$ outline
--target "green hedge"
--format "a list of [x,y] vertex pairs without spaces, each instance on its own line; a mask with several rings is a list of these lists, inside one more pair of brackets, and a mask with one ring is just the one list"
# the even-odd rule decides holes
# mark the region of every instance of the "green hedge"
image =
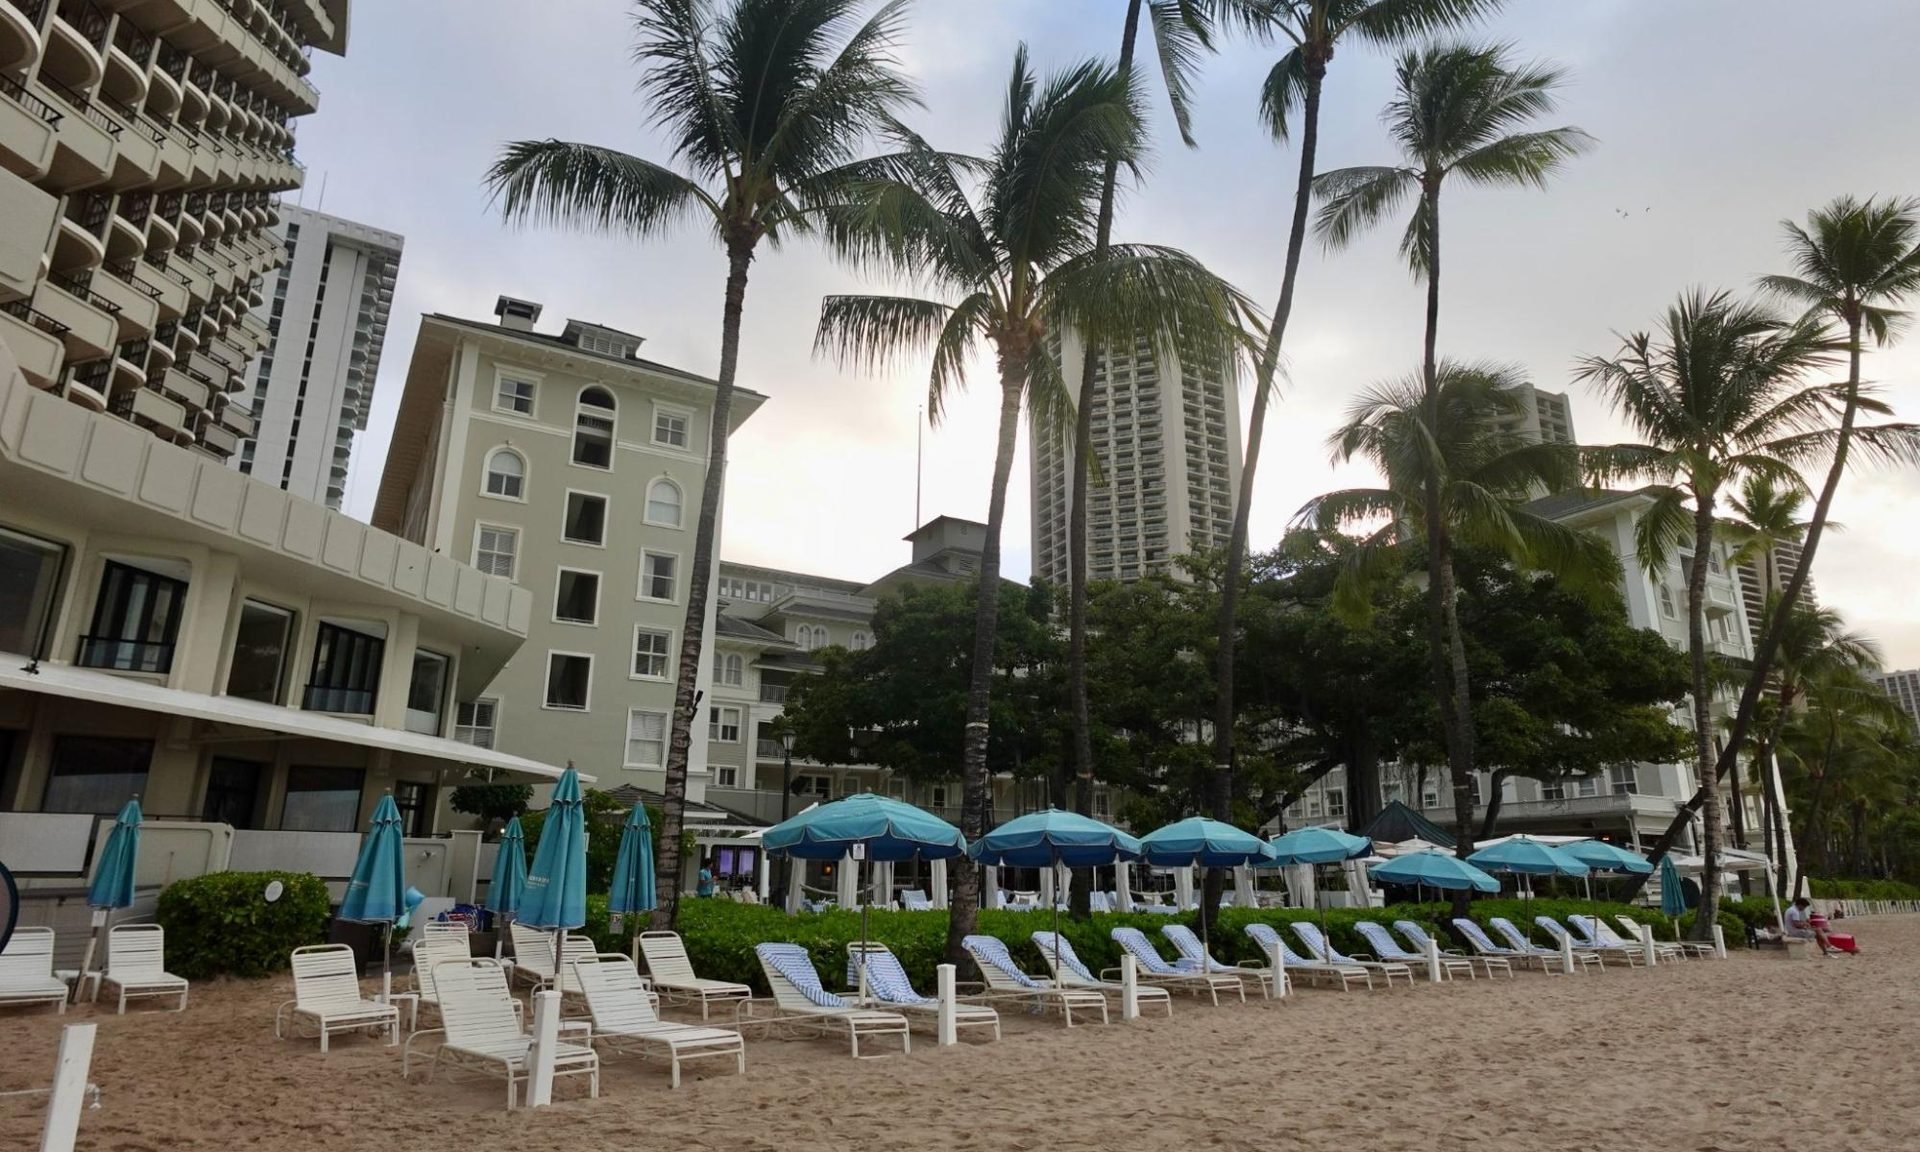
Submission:
[[[303,872],[220,872],[176,882],[162,891],[155,916],[166,932],[166,960],[169,971],[191,980],[226,974],[247,978],[262,978],[288,966],[290,952],[296,947],[325,942],[330,906],[328,889],[318,877]],[[285,889],[278,900],[270,904],[262,897],[266,886],[277,879]]]
[[[703,977],[746,983],[764,991],[764,981],[752,946],[767,941],[791,942],[806,947],[829,990],[843,987],[847,945],[860,939],[860,915],[852,910],[788,916],[777,907],[688,898],[681,905],[679,927],[695,969]],[[1396,919],[1412,919],[1449,941],[1452,933],[1439,928],[1450,919],[1450,907],[1445,903],[1403,904],[1372,910],[1333,909],[1320,913],[1289,909],[1224,909],[1210,946],[1222,962],[1265,961],[1244,928],[1257,920],[1278,926],[1298,952],[1300,942],[1284,925],[1296,921],[1325,921],[1338,949],[1352,954],[1373,951],[1353,926],[1362,919],[1390,925]],[[935,985],[935,967],[942,961],[948,923],[945,912],[875,911],[870,913],[869,935],[898,954],[915,986],[928,991]],[[1158,930],[1169,922],[1196,926],[1195,918],[1136,913],[1096,915],[1086,922],[1060,917],[1060,927],[1083,962],[1095,970],[1119,965],[1120,951],[1109,935],[1114,926],[1138,926],[1170,958],[1175,954]],[[1483,924],[1488,916],[1506,916],[1540,943],[1548,943],[1544,932],[1533,925],[1534,915],[1599,914],[1608,918],[1624,912],[1671,940],[1673,924],[1656,910],[1636,906],[1556,899],[1475,901],[1473,916]],[[981,911],[978,930],[1006,941],[1020,965],[1037,974],[1047,969],[1030,933],[1048,929],[1052,919],[1042,912]],[[608,935],[604,897],[589,897],[587,933],[608,951],[626,951],[627,939]]]
[[1861,880],[1816,878],[1810,880],[1812,896],[1823,899],[1907,901],[1920,900],[1920,886],[1897,881],[1869,879]]

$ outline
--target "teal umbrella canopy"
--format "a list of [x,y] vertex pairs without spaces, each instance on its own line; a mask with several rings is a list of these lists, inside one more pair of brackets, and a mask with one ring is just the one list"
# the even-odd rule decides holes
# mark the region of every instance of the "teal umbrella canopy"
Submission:
[[1639,874],[1652,874],[1652,865],[1640,855],[1596,839],[1587,839],[1560,846],[1560,850],[1586,864],[1593,870]]
[[769,855],[819,860],[840,860],[857,844],[865,846],[866,858],[876,862],[896,862],[919,858],[930,860],[955,858],[967,852],[967,843],[958,828],[905,802],[869,793],[863,793],[818,805],[764,831],[760,841]]
[[393,797],[389,794],[383,796],[374,811],[338,915],[344,920],[393,923],[406,913],[406,884],[403,873],[403,821]]
[[562,929],[581,927],[585,922],[586,839],[583,796],[577,772],[570,766],[556,782],[526,883],[517,921],[532,927]]
[[1408,886],[1423,886],[1452,891],[1471,890],[1489,893],[1499,892],[1500,885],[1497,879],[1452,853],[1429,850],[1399,856],[1387,863],[1370,869],[1371,877],[1385,882]]
[[1685,894],[1679,874],[1671,855],[1663,856],[1660,868],[1661,906],[1662,913],[1670,918],[1677,919],[1688,911]]
[[136,866],[142,820],[142,813],[137,799],[130,799],[120,811],[101,854],[95,874],[88,891],[88,903],[92,908],[109,909],[125,908],[133,903]]
[[645,804],[636,803],[623,830],[613,873],[609,904],[610,912],[626,914],[650,911],[656,907],[655,875],[651,827]]
[[1168,867],[1200,866],[1205,867],[1233,867],[1273,862],[1273,848],[1263,839],[1227,823],[1202,817],[1191,817],[1155,830],[1140,840],[1144,859],[1155,866]]
[[1318,827],[1303,827],[1272,839],[1273,862],[1281,865],[1330,863],[1367,855],[1372,851],[1372,843],[1369,839],[1334,829]]
[[1542,875],[1586,876],[1590,870],[1588,865],[1553,846],[1522,836],[1515,836],[1503,842],[1476,852],[1468,857],[1468,862],[1486,871]]
[[509,821],[502,835],[488,891],[487,908],[495,914],[512,914],[518,910],[523,900],[527,874],[524,834],[518,816]]
[[1047,867],[1056,863],[1069,867],[1092,867],[1139,859],[1143,851],[1140,840],[1110,825],[1070,812],[1050,809],[1028,814],[1002,824],[968,846],[968,856],[985,865],[1023,867]]

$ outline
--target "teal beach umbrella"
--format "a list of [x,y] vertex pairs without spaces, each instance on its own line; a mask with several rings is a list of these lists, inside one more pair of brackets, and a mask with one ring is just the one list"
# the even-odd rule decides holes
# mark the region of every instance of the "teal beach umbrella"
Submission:
[[1403,855],[1370,870],[1372,876],[1382,881],[1407,886],[1421,886],[1453,891],[1470,890],[1486,893],[1498,893],[1500,886],[1497,879],[1452,853],[1428,850]]
[[[128,801],[120,811],[101,853],[88,893],[88,906],[101,911],[128,907],[133,903],[136,866],[142,820],[142,813],[137,797]],[[89,938],[82,966],[83,975],[90,969],[91,961],[97,950],[99,928],[104,924],[105,916],[97,918]]]
[[1055,897],[1051,909],[1056,968],[1058,964],[1059,867],[1097,867],[1138,859],[1144,853],[1141,841],[1117,828],[1078,814],[1050,808],[1005,822],[968,846],[968,855],[984,865],[1052,868]]
[[342,920],[383,923],[387,926],[383,946],[383,978],[390,981],[390,949],[392,924],[408,912],[403,865],[403,821],[391,793],[377,803],[339,911]]
[[1677,869],[1670,854],[1663,857],[1660,868],[1661,912],[1675,922],[1676,939],[1679,934],[1678,918],[1685,914],[1687,908],[1684,889]]
[[523,900],[527,874],[524,834],[517,816],[508,821],[499,845],[487,897],[487,908],[497,916],[510,916],[518,910]]
[[610,913],[626,915],[652,911],[656,906],[656,887],[651,827],[645,804],[636,803],[623,829],[613,873],[609,904]]
[[[1195,816],[1164,826],[1141,838],[1143,857],[1151,864],[1164,867],[1234,867],[1273,863],[1273,849],[1266,840],[1225,822]],[[1202,900],[1202,932],[1203,952],[1210,955],[1211,916]]]
[[585,925],[586,865],[586,838],[583,795],[576,770],[570,765],[555,784],[525,887],[523,902],[516,919],[530,926],[555,930],[555,979],[562,979],[565,931]]
[[[1293,830],[1271,840],[1272,863],[1279,865],[1304,864],[1312,866],[1342,861],[1368,855],[1372,850],[1372,840],[1336,829],[1310,826]],[[1320,918],[1322,933],[1330,938],[1325,907],[1321,903]],[[1318,879],[1314,878],[1317,894]]]

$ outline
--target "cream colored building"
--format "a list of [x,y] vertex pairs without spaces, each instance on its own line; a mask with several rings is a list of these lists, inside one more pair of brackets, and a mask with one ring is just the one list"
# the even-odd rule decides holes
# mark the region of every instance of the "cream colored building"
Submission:
[[[655,793],[661,790],[715,386],[711,380],[639,357],[640,336],[571,319],[557,334],[537,331],[541,305],[501,296],[493,323],[429,314],[421,324],[374,513],[375,526],[504,580],[532,598],[527,644],[491,681],[461,695],[457,706],[460,737],[513,753],[572,762],[610,788],[624,784]],[[707,725],[695,724],[692,733],[688,798],[698,803],[709,785]],[[764,398],[741,388],[731,407],[735,430],[758,409]],[[714,646],[704,645],[699,686],[710,685]],[[709,600],[706,628],[711,636],[716,600]]]

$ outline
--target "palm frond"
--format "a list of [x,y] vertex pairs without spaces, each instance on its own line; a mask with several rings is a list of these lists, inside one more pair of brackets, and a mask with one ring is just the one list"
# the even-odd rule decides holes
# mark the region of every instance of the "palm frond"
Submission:
[[1131,342],[1143,334],[1152,342],[1157,356],[1168,358],[1218,353],[1236,359],[1259,340],[1248,328],[1258,326],[1257,308],[1250,299],[1182,251],[1157,245],[1115,244],[1104,254],[1086,254],[1057,266],[1045,280],[1035,311],[1049,330],[1074,330],[1091,347]]
[[[894,50],[903,29],[910,0],[888,0],[847,36],[834,58],[821,69],[810,61],[785,90],[773,93],[779,102],[772,131],[753,157],[757,170],[769,184],[792,187],[850,163],[865,140],[896,127],[900,111],[921,104],[915,85],[900,72]],[[778,69],[775,76],[786,77],[786,69]]]
[[1197,146],[1191,127],[1191,94],[1194,77],[1204,57],[1213,50],[1211,18],[1205,7],[1194,0],[1147,0],[1145,11],[1151,29],[1161,77],[1180,137],[1189,148]]
[[1374,524],[1379,521],[1395,521],[1406,513],[1406,504],[1401,494],[1389,489],[1348,489],[1326,493],[1312,499],[1296,511],[1291,523],[1295,528],[1309,528],[1323,532],[1342,531],[1358,525]]
[[1667,485],[1651,485],[1640,490],[1640,494],[1651,498],[1652,503],[1633,524],[1633,532],[1636,557],[1643,571],[1651,577],[1664,571],[1682,544],[1691,542],[1693,530],[1693,513],[1686,505],[1686,494],[1679,488]]
[[511,142],[488,171],[485,181],[504,218],[511,222],[545,222],[560,226],[649,238],[659,235],[702,207],[718,222],[721,208],[705,190],[669,168],[609,148],[551,140]]
[[1284,142],[1290,137],[1292,116],[1304,105],[1309,81],[1306,55],[1303,48],[1296,46],[1283,54],[1270,70],[1262,83],[1259,99],[1259,120],[1268,127],[1275,140]]
[[1037,435],[1070,435],[1075,425],[1075,407],[1074,390],[1067,380],[1057,359],[1042,348],[1034,348],[1027,361],[1026,383],[1027,391],[1026,400],[1030,421]]
[[1567,161],[1592,149],[1598,142],[1581,129],[1568,127],[1501,137],[1460,157],[1452,164],[1452,172],[1476,184],[1499,186],[1523,186],[1545,190],[1549,179]]
[[1349,6],[1348,26],[1361,38],[1376,45],[1389,47],[1432,36],[1486,19],[1499,11],[1505,0],[1364,0]]
[[943,417],[946,399],[949,395],[964,389],[966,361],[979,342],[985,338],[994,310],[994,299],[986,292],[976,292],[963,299],[947,317],[933,345],[933,356],[929,376],[928,401],[929,419],[937,425]]
[[715,23],[710,0],[640,0],[635,7],[634,22],[638,38],[632,57],[643,67],[639,90],[649,111],[649,121],[664,131],[672,142],[672,153],[703,178],[718,181],[732,171],[746,147],[714,82],[714,63],[708,39]]
[[814,353],[871,373],[881,371],[928,351],[939,341],[954,308],[938,301],[898,296],[872,295],[835,295],[824,297],[814,343]]
[[[1884,467],[1912,467],[1920,464],[1920,425],[1904,423],[1858,426],[1849,435],[1849,461]],[[1840,442],[1839,428],[1826,428],[1781,439],[1767,446],[1771,455],[1788,464],[1801,467],[1818,465],[1832,458]]]
[[1315,222],[1315,232],[1328,251],[1344,248],[1359,234],[1394,212],[1418,187],[1417,175],[1406,168],[1374,166],[1341,169],[1321,174],[1313,180],[1313,193],[1323,203]]

